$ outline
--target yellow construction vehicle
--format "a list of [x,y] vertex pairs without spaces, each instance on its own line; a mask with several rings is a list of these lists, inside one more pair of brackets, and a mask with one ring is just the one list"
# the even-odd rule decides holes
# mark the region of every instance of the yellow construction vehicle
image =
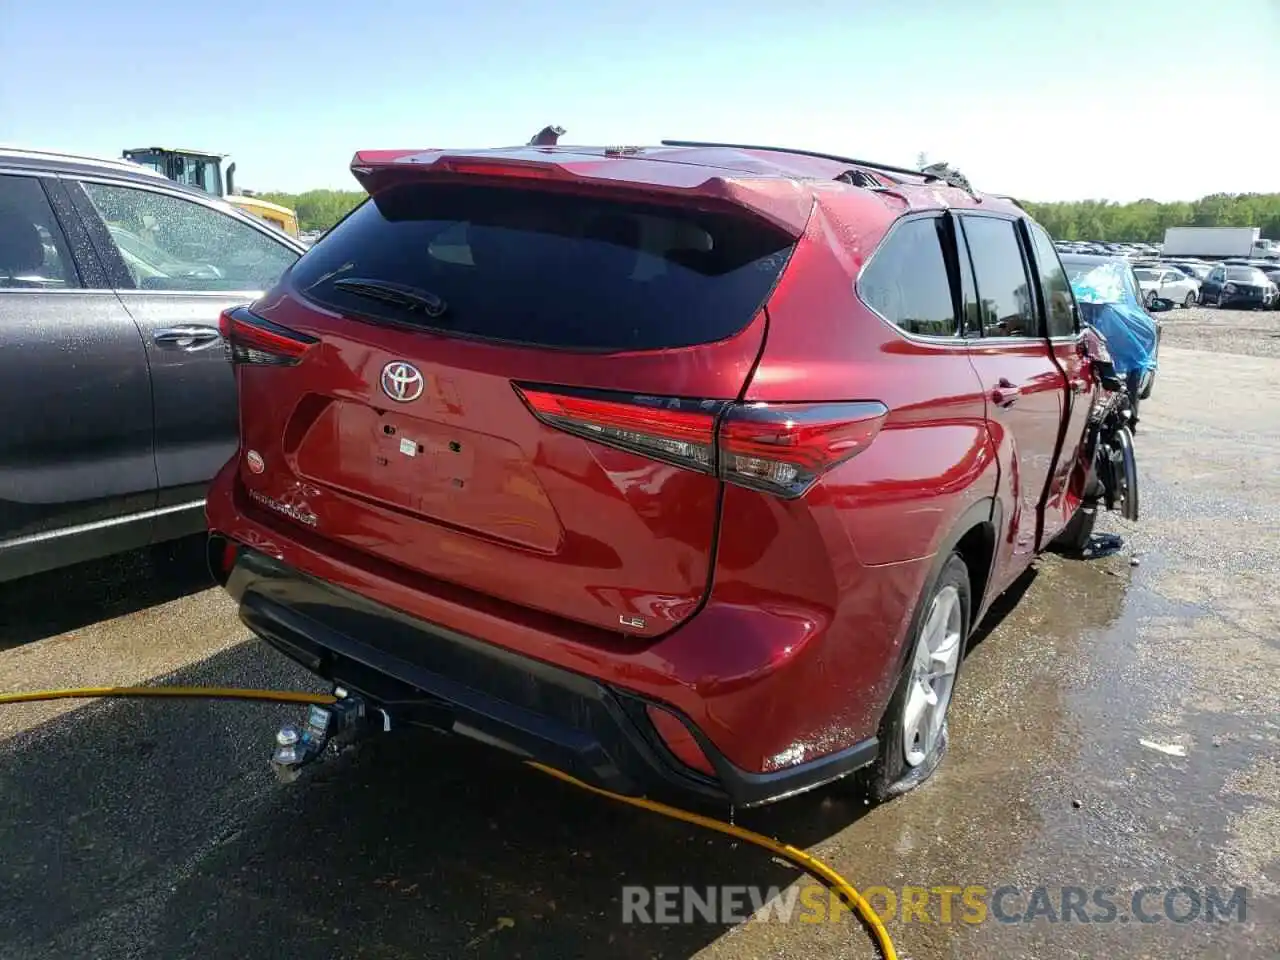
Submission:
[[226,165],[224,181],[223,165],[226,155],[194,150],[159,147],[143,147],[123,150],[123,158],[153,168],[172,181],[201,190],[222,199],[295,238],[300,235],[296,211],[235,189],[234,180],[235,162]]

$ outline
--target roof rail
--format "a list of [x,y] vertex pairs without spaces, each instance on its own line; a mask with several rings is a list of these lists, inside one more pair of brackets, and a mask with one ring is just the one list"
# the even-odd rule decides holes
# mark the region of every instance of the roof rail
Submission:
[[998,194],[994,195],[998,199],[1008,202],[1017,207],[1025,212],[1029,212],[1023,203],[1013,196]]
[[786,153],[834,161],[886,172],[907,175],[921,178],[928,182],[939,181],[943,178],[935,174],[882,163],[860,160],[833,154],[801,149],[762,145],[686,140],[677,140],[665,139],[659,142],[664,146],[685,147],[713,147]]
[[86,164],[144,174],[150,174],[163,179],[164,175],[150,167],[122,158],[112,158],[67,152],[11,146],[0,143],[0,157],[4,155],[34,159],[47,159]]

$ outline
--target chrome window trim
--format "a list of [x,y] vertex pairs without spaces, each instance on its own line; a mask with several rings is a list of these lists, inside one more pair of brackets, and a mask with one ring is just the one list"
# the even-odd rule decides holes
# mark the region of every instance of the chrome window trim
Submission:
[[[981,344],[1003,345],[1051,342],[1055,342],[1059,338],[1031,337],[965,337],[960,331],[960,318],[956,317],[957,331],[954,335],[946,336],[916,334],[906,331],[881,314],[862,297],[860,286],[863,275],[901,223],[923,219],[937,219],[950,214],[1003,220],[1016,225],[1022,218],[1002,211],[988,211],[954,210],[950,208],[936,208],[927,210],[913,211],[898,218],[885,233],[870,256],[864,261],[853,283],[855,296],[861,305],[888,327],[905,340],[923,345],[935,346]],[[1065,340],[1076,341],[1081,336],[1078,332]]]

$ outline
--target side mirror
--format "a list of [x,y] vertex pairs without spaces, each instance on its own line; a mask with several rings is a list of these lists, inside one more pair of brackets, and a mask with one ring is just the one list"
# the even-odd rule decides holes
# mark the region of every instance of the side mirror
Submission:
[[1173,310],[1175,305],[1173,301],[1167,298],[1155,297],[1150,300],[1148,304],[1148,311],[1152,313],[1167,312]]

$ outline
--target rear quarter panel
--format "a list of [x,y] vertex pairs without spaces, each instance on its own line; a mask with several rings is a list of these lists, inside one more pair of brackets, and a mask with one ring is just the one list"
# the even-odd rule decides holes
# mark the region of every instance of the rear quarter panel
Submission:
[[831,514],[847,534],[861,564],[880,565],[930,557],[952,525],[974,502],[996,493],[997,471],[987,430],[986,400],[980,379],[968,361],[966,341],[909,338],[863,304],[855,290],[857,274],[899,212],[873,197],[841,197],[820,203],[787,272],[769,304],[770,324],[766,349],[747,390],[746,400],[775,402],[875,400],[885,404],[891,412],[881,432],[867,450],[830,472],[805,499],[813,512]]
[[774,619],[757,632],[776,646],[769,668],[795,696],[759,698],[744,692],[717,704],[717,713],[778,735],[760,743],[763,770],[814,758],[874,735],[898,674],[903,641],[939,549],[954,541],[956,523],[973,507],[980,515],[997,491],[999,473],[986,425],[984,393],[962,339],[936,342],[908,338],[864,305],[855,292],[856,276],[899,211],[875,195],[849,192],[851,196],[821,200],[787,271],[768,305],[769,327],[765,349],[743,399],[750,401],[783,402],[875,400],[889,407],[889,419],[868,449],[830,472],[800,500],[787,501],[727,486],[710,612],[753,609],[755,617]]

